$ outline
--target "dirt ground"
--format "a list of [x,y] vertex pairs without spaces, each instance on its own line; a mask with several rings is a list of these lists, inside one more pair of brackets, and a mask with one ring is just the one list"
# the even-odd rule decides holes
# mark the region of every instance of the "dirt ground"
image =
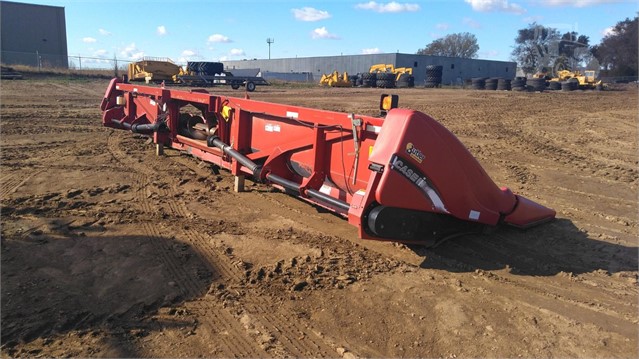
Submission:
[[[503,227],[490,234],[459,237],[433,249],[357,239],[356,230],[343,219],[260,184],[249,183],[247,193],[234,193],[232,175],[171,149],[159,158],[144,137],[101,127],[99,105],[108,81],[53,78],[1,82],[0,200],[2,221],[1,268],[1,352],[3,357],[473,357],[533,357],[636,358],[638,354],[637,132],[638,92],[632,85],[606,92],[526,93],[414,88],[398,90],[401,106],[423,111],[438,119],[461,139],[498,184],[557,210],[556,221],[527,231]],[[374,115],[382,89],[297,88],[273,86],[251,93],[253,99]],[[222,87],[212,91],[244,95]]]

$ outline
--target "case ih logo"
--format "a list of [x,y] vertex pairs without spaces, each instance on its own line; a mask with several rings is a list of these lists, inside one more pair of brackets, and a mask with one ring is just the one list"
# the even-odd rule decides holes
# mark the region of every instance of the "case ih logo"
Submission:
[[423,153],[418,149],[410,142],[406,145],[406,151],[410,156],[412,158],[421,164],[423,161],[425,157]]

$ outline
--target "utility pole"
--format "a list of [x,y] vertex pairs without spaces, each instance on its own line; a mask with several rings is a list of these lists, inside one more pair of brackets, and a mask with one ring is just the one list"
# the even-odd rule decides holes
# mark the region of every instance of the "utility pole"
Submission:
[[266,41],[269,47],[269,61],[271,58],[271,44],[274,43],[274,39],[272,38],[267,38]]

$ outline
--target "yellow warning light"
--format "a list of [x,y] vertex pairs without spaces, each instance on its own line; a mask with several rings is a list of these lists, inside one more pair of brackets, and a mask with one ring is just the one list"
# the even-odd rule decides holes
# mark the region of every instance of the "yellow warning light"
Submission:
[[385,116],[387,112],[388,111],[394,108],[398,108],[398,95],[396,95],[382,94],[380,100],[380,115]]

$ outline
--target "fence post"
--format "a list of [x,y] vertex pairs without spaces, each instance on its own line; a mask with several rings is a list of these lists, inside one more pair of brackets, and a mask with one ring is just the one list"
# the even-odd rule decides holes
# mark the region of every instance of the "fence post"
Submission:
[[82,64],[81,60],[82,60],[81,56],[78,56],[79,62],[79,70],[82,71]]

